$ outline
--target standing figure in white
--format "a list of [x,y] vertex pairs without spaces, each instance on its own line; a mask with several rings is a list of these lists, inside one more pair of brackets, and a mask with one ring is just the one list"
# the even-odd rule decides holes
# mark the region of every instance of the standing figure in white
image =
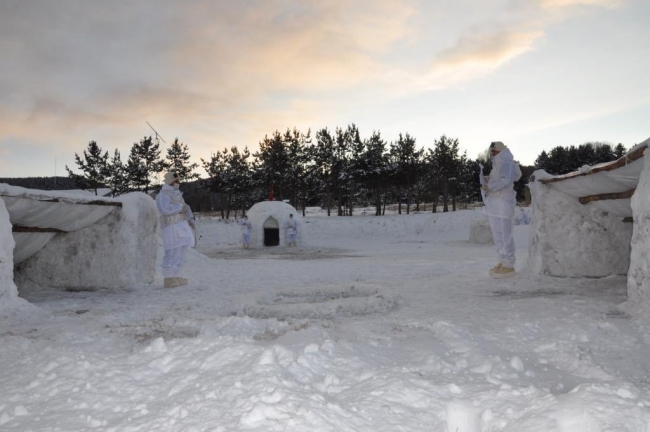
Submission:
[[241,219],[240,223],[242,231],[242,243],[244,249],[249,249],[251,241],[251,235],[253,227],[251,222],[245,214]]
[[516,202],[516,194],[514,190],[514,183],[520,179],[522,175],[519,165],[515,162],[511,152],[501,141],[491,142],[489,149],[492,162],[492,170],[488,180],[484,181],[481,175],[482,190],[485,195],[485,208],[489,219],[494,241],[499,259],[499,263],[489,271],[492,278],[503,278],[515,276],[515,245],[513,235],[513,221]]
[[285,222],[284,226],[286,234],[286,242],[288,247],[294,247],[297,245],[298,227],[298,222],[293,218],[293,214],[289,214],[289,219]]
[[164,278],[164,287],[170,288],[187,285],[188,280],[179,276],[187,248],[194,245],[195,239],[193,231],[197,226],[190,208],[184,201],[180,189],[180,178],[174,170],[165,174],[164,179],[165,183],[156,198],[156,204],[160,215],[160,222],[164,251],[162,266]]

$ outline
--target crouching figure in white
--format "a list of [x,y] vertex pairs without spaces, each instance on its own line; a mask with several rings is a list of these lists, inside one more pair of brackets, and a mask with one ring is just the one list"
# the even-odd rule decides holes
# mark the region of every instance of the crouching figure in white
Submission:
[[297,245],[298,225],[297,221],[293,218],[293,214],[289,214],[289,219],[285,222],[286,242],[288,247],[294,247]]
[[501,142],[492,142],[489,148],[493,165],[488,181],[481,177],[482,189],[486,196],[485,204],[490,223],[494,241],[499,258],[499,264],[490,270],[490,275],[495,278],[503,278],[515,275],[515,245],[513,235],[513,220],[516,203],[516,194],[514,190],[514,183],[520,179],[522,175],[519,165],[515,162],[511,151]]
[[191,209],[184,201],[179,189],[180,179],[176,172],[171,171],[165,174],[165,183],[156,198],[156,203],[158,210],[161,215],[160,220],[163,241],[164,253],[162,267],[164,278],[164,287],[171,288],[188,284],[188,280],[178,275],[183,264],[187,248],[194,245],[195,239],[193,231],[196,225]]
[[245,214],[241,219],[240,223],[242,231],[242,243],[244,249],[249,249],[251,242],[251,235],[253,228],[251,222]]

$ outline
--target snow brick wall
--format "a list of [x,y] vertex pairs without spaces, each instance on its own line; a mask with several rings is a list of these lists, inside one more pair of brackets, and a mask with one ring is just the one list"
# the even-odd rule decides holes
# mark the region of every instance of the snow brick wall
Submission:
[[122,210],[114,212],[97,222],[80,230],[55,236],[40,252],[18,265],[15,277],[18,286],[30,283],[42,286],[60,287],[72,290],[92,290],[106,288],[125,288],[140,283],[151,283],[154,279],[158,237],[156,232],[158,216],[154,200],[142,193],[131,193],[116,199],[122,203]]
[[628,302],[632,305],[637,306],[642,305],[646,308],[650,308],[650,150],[646,150],[644,154],[644,167],[636,190],[632,198],[633,220],[633,233],[631,243],[631,259],[628,276]]
[[14,241],[12,233],[12,227],[4,201],[0,198],[0,309],[13,303],[18,294],[13,279],[13,257]]
[[532,196],[533,215],[530,233],[529,250],[529,269],[536,273],[562,277],[601,277],[613,275],[626,275],[630,266],[630,240],[632,236],[632,224],[623,222],[621,217],[605,213],[595,207],[582,205],[576,198],[566,194],[549,185],[544,185],[539,181],[552,176],[540,169],[533,174],[535,180],[529,184]]

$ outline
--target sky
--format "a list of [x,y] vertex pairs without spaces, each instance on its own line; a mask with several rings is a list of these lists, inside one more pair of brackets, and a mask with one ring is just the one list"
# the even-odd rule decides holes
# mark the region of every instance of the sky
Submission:
[[125,161],[132,143],[152,134],[148,121],[168,144],[176,138],[188,145],[195,163],[226,147],[247,147],[254,152],[265,135],[295,127],[302,131],[358,125],[363,139],[377,129],[389,143],[405,132],[416,138],[418,146],[428,148],[443,134],[457,139],[471,158],[484,151],[491,141],[502,140],[521,163],[532,164],[540,151],[597,140],[630,147],[650,137],[650,0],[245,0],[241,1],[175,0],[0,0],[0,177],[66,175],[64,165],[74,168],[74,152],[81,154],[90,140],[111,153],[117,148]]

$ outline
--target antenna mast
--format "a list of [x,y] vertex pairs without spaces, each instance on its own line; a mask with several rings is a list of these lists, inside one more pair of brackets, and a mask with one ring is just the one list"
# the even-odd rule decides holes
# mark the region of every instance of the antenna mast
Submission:
[[146,121],[147,125],[154,131],[157,141],[158,139],[162,140],[166,145],[166,142],[155,129],[151,125],[148,121]]

